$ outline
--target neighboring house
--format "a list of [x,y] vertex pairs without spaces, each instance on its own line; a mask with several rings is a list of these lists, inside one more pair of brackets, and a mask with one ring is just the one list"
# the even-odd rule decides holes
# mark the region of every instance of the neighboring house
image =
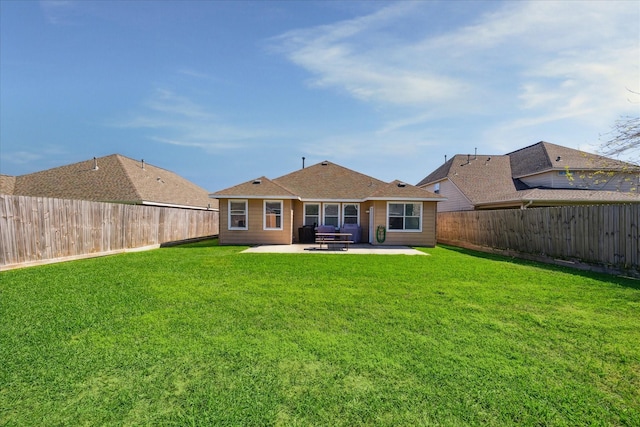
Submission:
[[361,241],[373,244],[431,246],[436,245],[436,205],[445,198],[425,190],[399,181],[387,183],[330,162],[325,161],[272,180],[265,177],[259,178],[210,194],[220,200],[220,244],[288,244],[299,242],[305,228],[314,228],[320,225],[330,225],[337,231],[346,225],[357,228]]
[[448,199],[438,204],[438,212],[506,208],[524,208],[532,206],[552,206],[584,204],[640,203],[640,166],[544,142],[540,142],[505,155],[456,155],[419,182],[417,186],[444,196]]
[[158,206],[193,209],[216,209],[217,205],[214,200],[210,199],[206,190],[170,171],[117,154],[107,156],[20,176],[1,175],[0,180],[0,193],[6,194],[39,197],[43,197]]

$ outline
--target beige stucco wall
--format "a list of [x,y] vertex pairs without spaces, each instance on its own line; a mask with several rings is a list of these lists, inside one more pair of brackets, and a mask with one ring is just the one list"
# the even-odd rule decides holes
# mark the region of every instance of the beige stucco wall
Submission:
[[292,200],[283,200],[282,223],[282,230],[264,230],[264,220],[263,216],[264,206],[264,200],[260,199],[255,200],[253,199],[248,200],[248,230],[229,230],[228,225],[228,205],[229,199],[220,199],[220,221],[219,244],[224,245],[244,245],[267,244],[292,244]]

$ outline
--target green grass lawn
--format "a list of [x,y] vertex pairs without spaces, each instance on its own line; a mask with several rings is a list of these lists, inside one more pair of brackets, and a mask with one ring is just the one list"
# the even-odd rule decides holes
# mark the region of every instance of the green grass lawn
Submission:
[[524,262],[445,247],[426,249],[428,257],[332,254],[240,254],[241,247],[219,247],[207,241],[203,243],[4,272],[0,274],[0,425],[34,426],[75,425],[235,425],[239,426],[480,425],[640,425],[640,282]]

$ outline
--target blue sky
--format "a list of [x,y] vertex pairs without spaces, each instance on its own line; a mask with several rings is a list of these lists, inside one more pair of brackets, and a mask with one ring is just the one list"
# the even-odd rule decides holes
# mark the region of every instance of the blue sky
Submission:
[[640,7],[638,2],[519,1],[323,2],[299,1],[125,1],[2,1],[0,5],[0,173],[20,175],[110,154],[117,153],[173,171],[212,192],[264,175],[272,179],[300,168],[303,155],[308,166],[326,159],[385,181],[398,179],[415,184],[453,154],[504,154],[542,140],[594,152],[618,117],[639,114],[640,100],[631,91],[640,91]]

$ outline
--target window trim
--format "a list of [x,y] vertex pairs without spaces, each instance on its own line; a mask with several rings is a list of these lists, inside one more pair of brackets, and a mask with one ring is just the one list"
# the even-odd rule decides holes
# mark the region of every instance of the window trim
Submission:
[[[393,233],[397,232],[402,233],[417,233],[422,232],[423,224],[424,205],[423,202],[399,201],[387,201],[387,210],[386,214],[387,220],[387,231]],[[399,204],[403,205],[403,229],[391,229],[390,224],[390,204]],[[420,211],[417,217],[419,221],[419,225],[418,229],[406,229],[406,218],[416,218],[416,216],[406,216],[406,205],[409,204],[416,204],[420,206]]]
[[341,203],[337,202],[329,202],[327,203],[323,203],[322,206],[322,225],[327,225],[326,222],[326,207],[330,205],[334,205],[337,206],[337,225],[334,226],[338,228],[340,227],[341,219]]
[[[352,205],[356,207],[357,212],[355,218],[356,216],[356,224],[360,226],[360,203],[354,203],[356,202],[352,203],[342,203],[341,211],[342,217],[342,224],[344,225],[345,218],[347,217],[345,214],[345,208]],[[353,216],[349,216],[350,218]]]
[[[283,214],[284,210],[284,205],[283,200],[268,200],[264,199],[263,202],[263,231],[279,231],[283,230],[284,222]],[[279,215],[280,219],[280,227],[267,227],[267,203],[280,203],[280,211]],[[276,213],[276,218],[278,216]],[[276,221],[277,224],[277,218]]]
[[[248,230],[248,199],[228,199],[228,230],[242,230],[244,231]],[[238,203],[240,202],[244,203],[244,207],[245,225],[244,227],[233,227],[232,224],[232,208],[231,210],[232,203]]]
[[317,206],[318,210],[316,225],[316,227],[320,225],[321,225],[322,215],[322,204],[318,202],[305,202],[303,205],[303,226],[306,225],[306,220],[307,216],[306,207],[309,206]]

